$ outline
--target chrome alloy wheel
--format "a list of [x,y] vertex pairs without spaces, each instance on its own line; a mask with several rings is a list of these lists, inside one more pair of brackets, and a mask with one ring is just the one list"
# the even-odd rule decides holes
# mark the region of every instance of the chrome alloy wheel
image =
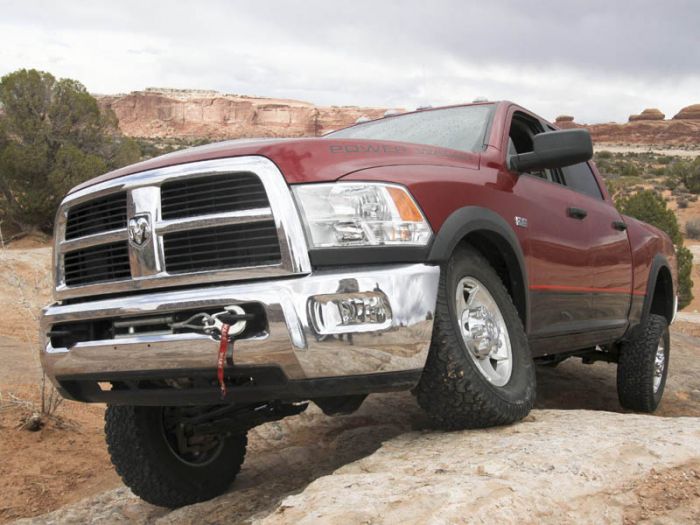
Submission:
[[464,277],[457,283],[455,309],[461,333],[469,355],[476,365],[481,374],[494,386],[503,386],[507,384],[511,376],[513,363],[513,359],[510,340],[507,327],[502,314],[493,297],[485,286],[478,280],[472,277]]
[[653,387],[653,391],[655,395],[657,393],[661,384],[666,364],[665,346],[663,336],[658,345],[655,357],[654,370]]

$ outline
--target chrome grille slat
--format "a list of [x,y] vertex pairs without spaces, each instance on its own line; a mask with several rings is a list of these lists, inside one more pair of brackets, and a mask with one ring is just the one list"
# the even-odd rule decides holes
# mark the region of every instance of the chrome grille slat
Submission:
[[[206,188],[199,191],[193,191],[188,193],[187,196],[182,196],[177,194],[173,195],[168,195],[167,193],[163,192],[168,198],[169,201],[176,202],[178,199],[184,201],[190,200],[186,197],[197,197],[201,195],[209,196],[212,192],[212,188]],[[261,196],[259,185],[244,185],[236,184],[236,190],[251,188],[254,190],[242,192],[236,191],[235,196],[245,196],[252,195]],[[223,185],[220,183],[213,187],[220,190]],[[230,190],[223,187],[225,193]]]
[[[202,248],[206,247],[210,248],[216,246],[221,251],[225,250],[228,245],[239,245],[239,239],[224,239],[226,240],[218,239],[216,241],[188,242],[188,248]],[[245,239],[249,245],[260,246],[254,242],[257,241],[270,241],[272,238],[273,242],[268,245],[272,246],[278,246],[277,237],[263,236],[251,237],[247,236]],[[208,234],[205,238],[209,238]]]
[[[206,191],[208,187],[225,185],[231,175],[235,175],[239,179],[235,187],[250,188],[260,188],[259,182],[255,180],[255,174],[249,173],[221,174],[209,174],[203,173],[195,177],[190,178],[189,181],[194,181],[196,186],[199,190]],[[162,190],[167,194],[173,193],[176,194],[180,192],[182,187],[181,185],[170,184],[162,186]]]
[[206,228],[216,225],[222,225],[244,223],[251,223],[269,220],[273,219],[272,209],[268,208],[255,208],[248,210],[241,211],[207,215],[199,217],[192,217],[158,222],[155,229],[162,234],[177,231]]
[[[166,266],[166,271],[174,273],[198,271],[231,267],[245,267],[279,263],[281,258],[274,221],[269,221],[263,226],[257,225],[232,225],[222,226],[203,231],[186,231],[167,234],[163,237]],[[262,242],[249,243],[248,233],[252,232],[267,232],[266,238],[257,236]],[[209,249],[202,249],[204,245],[212,247]]]
[[[212,202],[215,197],[209,194],[199,198],[183,198],[179,200],[174,200],[168,201],[168,206],[174,208],[185,205],[189,208],[195,207],[199,212],[193,215],[203,215],[200,210],[207,210],[214,206],[228,207],[230,203],[224,202],[222,203]],[[267,197],[258,195],[257,198],[247,199],[239,199],[240,195],[236,194],[219,193],[217,197],[222,200],[227,199],[234,199],[232,203],[238,206],[245,206],[241,209],[247,209],[249,204],[256,203],[263,206],[267,205]],[[165,215],[172,219],[173,213]],[[178,216],[186,217],[190,215],[179,215]],[[231,207],[225,211],[229,211],[234,208]]]
[[[289,188],[276,166],[264,157],[239,157],[195,162],[138,173],[88,187],[68,196],[60,206],[55,237],[56,295],[58,299],[155,288],[299,274],[311,271],[302,227]],[[146,241],[138,245],[129,241],[129,219],[144,219],[150,226]]]
[[64,241],[59,244],[62,251],[67,252],[78,249],[93,246],[101,245],[122,240],[127,240],[127,230],[123,228],[116,230],[112,230]]
[[[208,262],[215,260],[224,259],[227,261],[235,261],[243,259],[251,260],[246,266],[253,266],[262,261],[266,264],[279,260],[279,254],[277,250],[261,251],[256,251],[275,247],[275,245],[268,245],[249,247],[245,250],[248,253],[241,255],[241,250],[236,248],[232,248],[225,250],[217,250],[215,257],[211,258],[211,251],[188,251],[181,254],[171,254],[168,265],[168,269],[172,271],[176,267],[183,264],[188,261],[199,260],[204,267],[216,267],[219,263]],[[192,271],[200,271],[193,263]],[[211,259],[204,260],[205,256]]]
[[[182,180],[168,181],[161,186],[161,211],[163,219],[171,219],[215,213],[229,212],[267,206],[269,202],[263,184],[257,176],[251,173],[233,173],[229,174],[212,175]],[[257,198],[240,198],[237,193],[241,186],[250,194],[249,188],[257,188]]]
[[68,252],[64,256],[65,279],[67,285],[79,285],[127,278],[131,277],[129,266],[128,249],[126,242],[119,242],[95,247],[91,247]]
[[65,238],[69,240],[103,232],[126,226],[126,193],[121,192],[72,207],[68,213],[65,234]]

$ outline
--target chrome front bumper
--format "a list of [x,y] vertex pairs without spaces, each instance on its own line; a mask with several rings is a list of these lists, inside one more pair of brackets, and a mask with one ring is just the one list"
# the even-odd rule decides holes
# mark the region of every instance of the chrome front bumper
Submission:
[[[266,315],[268,328],[263,336],[235,341],[234,359],[235,365],[276,366],[291,380],[373,374],[421,369],[425,363],[429,347],[435,310],[439,273],[439,267],[417,264],[355,269],[351,272],[321,271],[302,277],[135,295],[71,304],[49,306],[42,311],[41,328],[44,339],[41,360],[45,371],[55,383],[63,378],[87,375],[98,376],[105,380],[128,372],[172,371],[175,378],[179,370],[216,368],[218,341],[207,335],[193,333],[146,336],[80,342],[69,348],[54,348],[46,334],[55,324],[88,320],[146,316],[253,302],[261,304]],[[392,322],[383,324],[383,329],[333,335],[318,335],[309,317],[309,299],[314,296],[349,291],[356,292],[382,292],[390,306]]]

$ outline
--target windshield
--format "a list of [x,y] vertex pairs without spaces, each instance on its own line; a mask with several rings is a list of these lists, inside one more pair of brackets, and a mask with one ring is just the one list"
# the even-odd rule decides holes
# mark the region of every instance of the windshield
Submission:
[[390,117],[357,125],[325,135],[327,138],[375,139],[407,142],[449,148],[469,152],[482,151],[493,105],[485,104],[423,111]]

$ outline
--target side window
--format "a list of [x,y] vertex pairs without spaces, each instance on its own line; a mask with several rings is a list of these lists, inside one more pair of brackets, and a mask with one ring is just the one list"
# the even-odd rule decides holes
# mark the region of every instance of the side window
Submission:
[[[525,153],[533,150],[532,136],[545,131],[539,121],[521,112],[515,112],[513,116],[509,132],[508,149],[507,155],[512,155]],[[547,169],[545,170],[532,171],[527,174],[552,182],[561,183],[557,171]]]
[[603,196],[596,180],[588,164],[585,162],[561,169],[566,186],[596,199],[602,200]]

